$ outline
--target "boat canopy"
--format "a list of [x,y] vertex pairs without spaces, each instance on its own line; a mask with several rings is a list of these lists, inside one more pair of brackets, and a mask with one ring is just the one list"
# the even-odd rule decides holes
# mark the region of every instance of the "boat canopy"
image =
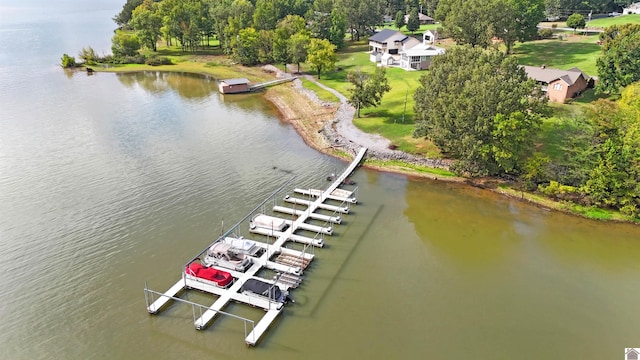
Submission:
[[262,214],[258,214],[253,218],[251,223],[252,227],[257,227],[276,230],[277,231],[283,231],[287,226],[286,220],[279,218],[270,216]]
[[241,291],[250,291],[257,294],[267,297],[275,301],[281,301],[282,296],[282,292],[278,286],[273,284],[268,283],[255,279],[251,278],[246,281],[241,287]]
[[225,237],[224,241],[232,246],[232,247],[248,254],[254,254],[258,249],[255,241],[242,238],[243,237],[237,238]]
[[210,247],[209,251],[209,255],[214,256],[227,254],[230,249],[233,248],[231,244],[221,242],[217,242]]

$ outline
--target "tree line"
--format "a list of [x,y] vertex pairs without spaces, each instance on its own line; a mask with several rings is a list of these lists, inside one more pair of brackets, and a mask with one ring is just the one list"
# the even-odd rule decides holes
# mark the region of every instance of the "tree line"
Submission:
[[487,49],[469,44],[450,49],[447,53],[434,59],[429,71],[420,78],[420,86],[415,93],[415,136],[428,138],[448,157],[456,160],[452,170],[471,176],[497,176],[517,181],[527,190],[539,191],[553,198],[618,210],[622,213],[636,218],[640,217],[640,61],[640,25],[628,24],[609,27],[601,34],[602,54],[597,60],[599,77],[595,93],[605,95],[620,94],[620,100],[600,99],[589,105],[588,110],[565,123],[546,125],[553,127],[548,130],[561,139],[556,152],[545,152],[541,126],[543,118],[548,117],[550,112],[539,84],[528,78],[515,58],[491,47]]

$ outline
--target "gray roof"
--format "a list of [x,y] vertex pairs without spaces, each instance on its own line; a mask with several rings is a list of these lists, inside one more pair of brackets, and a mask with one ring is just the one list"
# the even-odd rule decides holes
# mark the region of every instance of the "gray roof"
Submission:
[[232,79],[225,79],[220,81],[228,85],[232,85],[249,84],[250,82],[248,79],[244,78],[236,78]]
[[369,38],[369,41],[372,41],[380,43],[387,43],[397,41],[401,41],[405,40],[408,36],[400,32],[389,29],[384,29]]
[[528,77],[540,82],[546,83],[550,83],[558,79],[562,80],[569,85],[573,85],[578,79],[581,75],[586,81],[590,77],[576,67],[566,70],[555,69],[543,67],[527,66],[523,66],[523,67]]

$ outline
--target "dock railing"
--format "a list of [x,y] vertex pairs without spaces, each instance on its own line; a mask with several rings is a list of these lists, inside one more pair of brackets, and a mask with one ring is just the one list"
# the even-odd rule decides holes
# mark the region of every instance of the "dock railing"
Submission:
[[[193,318],[195,323],[198,318],[202,317],[203,313],[207,311],[211,307],[204,305],[200,304],[177,297],[171,297],[171,300],[191,305]],[[254,330],[255,326],[255,321],[244,317],[233,314],[220,310],[216,313],[226,316],[243,321],[244,325],[244,332],[245,338]],[[149,305],[155,301],[155,295],[160,296],[166,297],[166,295],[160,292],[155,291],[148,288],[146,282],[144,290],[147,309]],[[248,325],[250,325],[250,330],[248,333]]]

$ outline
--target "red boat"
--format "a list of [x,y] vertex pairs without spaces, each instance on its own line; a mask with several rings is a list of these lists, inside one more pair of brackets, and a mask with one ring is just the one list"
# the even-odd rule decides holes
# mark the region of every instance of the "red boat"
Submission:
[[224,288],[230,285],[233,280],[233,278],[230,273],[213,268],[207,267],[198,262],[193,262],[185,269],[185,273],[188,275],[194,276],[202,279],[214,282],[218,286]]

